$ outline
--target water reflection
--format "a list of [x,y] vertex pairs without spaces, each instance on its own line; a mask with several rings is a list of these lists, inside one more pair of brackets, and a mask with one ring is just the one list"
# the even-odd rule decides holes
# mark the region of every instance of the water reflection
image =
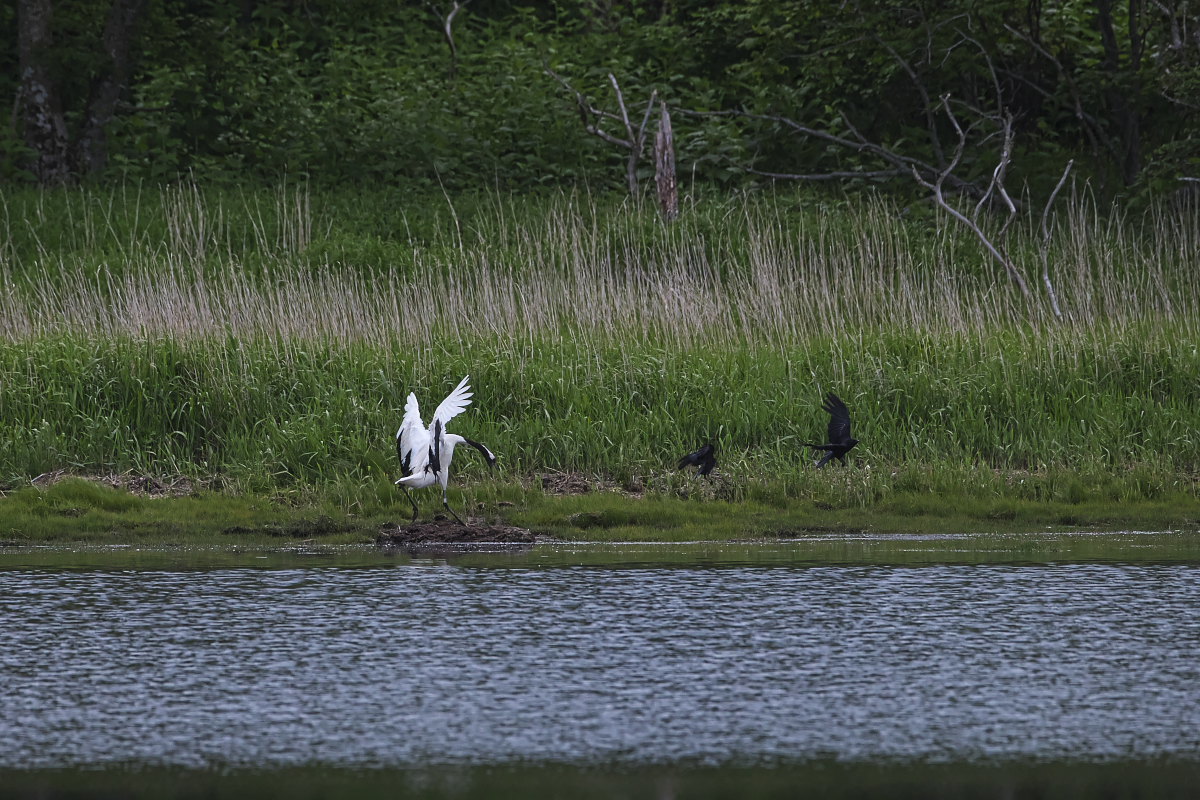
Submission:
[[183,765],[389,765],[546,761],[580,763],[756,763],[824,758],[953,760],[1149,758],[1200,753],[1200,569],[1192,565],[1085,564],[1052,566],[873,566],[607,569],[592,567],[481,569],[400,561],[387,568],[219,569],[200,571],[0,571],[0,668],[7,684],[0,698],[0,768],[124,762]]

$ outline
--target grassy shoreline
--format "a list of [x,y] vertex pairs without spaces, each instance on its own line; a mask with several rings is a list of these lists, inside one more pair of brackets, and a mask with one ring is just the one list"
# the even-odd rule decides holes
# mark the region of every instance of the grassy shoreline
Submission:
[[[733,501],[716,497],[712,485],[701,486],[689,496],[653,493],[640,496],[611,487],[580,494],[552,494],[523,483],[503,482],[475,491],[470,500],[459,491],[451,500],[477,521],[517,525],[554,539],[570,542],[771,542],[827,534],[871,534],[990,535],[1122,531],[1170,531],[1191,537],[1200,532],[1200,500],[1184,495],[1142,501],[1067,501],[899,492],[871,506],[837,508],[807,499]],[[374,542],[382,525],[408,522],[410,506],[398,496],[392,504],[354,513],[315,497],[236,495],[203,491],[156,497],[79,478],[68,478],[47,487],[26,487],[0,498],[0,546],[60,545],[199,545],[224,547],[365,544]],[[423,498],[421,519],[430,519],[438,508],[431,495]]]
[[[808,528],[906,530],[1193,526],[1200,489],[1200,269],[1200,215],[1164,205],[1137,219],[1092,208],[1084,195],[1065,203],[1044,245],[1038,218],[1023,219],[1008,233],[1007,250],[1034,283],[1046,255],[1069,319],[1055,321],[1040,296],[1024,301],[972,238],[937,216],[872,198],[831,200],[810,195],[693,199],[680,223],[668,226],[634,202],[579,194],[402,198],[381,190],[365,197],[285,187],[267,193],[180,186],[158,190],[94,189],[9,193],[0,227],[0,492],[0,528],[86,538],[121,524],[177,531],[300,527],[351,537],[380,522],[406,518],[392,439],[408,392],[415,390],[427,414],[463,374],[471,374],[476,402],[453,426],[501,456],[495,476],[467,452],[454,462],[452,501],[515,524],[569,536],[734,537]],[[138,498],[44,496],[29,486],[38,475],[58,472],[188,480],[204,490],[203,498],[151,501],[171,510],[151,513]],[[823,435],[822,395],[835,390],[849,403],[859,444],[850,468],[814,471],[801,443]],[[706,440],[719,445],[720,479],[705,483],[672,470],[674,459]],[[579,498],[543,496],[538,475],[578,475],[625,492]]]

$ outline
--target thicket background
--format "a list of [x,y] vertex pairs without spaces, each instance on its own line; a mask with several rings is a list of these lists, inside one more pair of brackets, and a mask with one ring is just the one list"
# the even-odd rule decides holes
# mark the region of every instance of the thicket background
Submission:
[[[1110,0],[854,1],[835,0],[471,0],[453,16],[453,50],[443,30],[454,0],[23,0],[0,7],[0,97],[0,180],[10,183],[65,180],[276,180],[287,174],[326,184],[371,181],[412,188],[498,187],[517,190],[585,181],[594,188],[623,187],[623,152],[584,131],[573,95],[545,72],[551,68],[600,107],[617,110],[607,75],[615,74],[637,115],[653,90],[674,110],[681,182],[741,186],[764,179],[747,171],[816,173],[877,168],[870,153],[799,135],[778,120],[688,116],[684,111],[743,111],[792,121],[937,163],[948,155],[954,132],[937,104],[948,95],[962,116],[1012,114],[1016,135],[1008,185],[1048,194],[1068,158],[1101,195],[1136,198],[1188,188],[1200,170],[1200,19],[1189,0],[1117,3]],[[29,78],[35,70],[52,95],[47,102],[60,113],[66,171],[47,176],[38,154],[47,143],[32,123]],[[969,177],[993,170],[1002,138],[980,135],[959,170]],[[102,148],[82,141],[98,121],[103,127]],[[117,84],[109,119],[102,99]],[[890,184],[912,189],[902,175]]]

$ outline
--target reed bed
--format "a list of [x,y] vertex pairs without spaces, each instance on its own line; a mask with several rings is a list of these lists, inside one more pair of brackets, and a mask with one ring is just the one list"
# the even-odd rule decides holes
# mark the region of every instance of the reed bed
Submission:
[[[783,197],[697,202],[679,225],[664,226],[646,209],[578,194],[405,201],[386,194],[310,196],[302,187],[255,194],[209,192],[188,186],[139,193],[133,189],[8,196],[0,265],[0,478],[14,485],[51,470],[187,475],[246,492],[332,485],[356,502],[395,500],[393,435],[409,390],[431,409],[462,374],[472,374],[478,402],[455,426],[498,452],[509,475],[579,471],[638,490],[696,491],[670,468],[677,454],[711,439],[721,446],[724,497],[823,497],[822,503],[866,505],[895,494],[970,491],[1017,497],[1147,497],[1196,492],[1192,477],[1200,468],[1197,314],[1200,217],[1190,208],[1157,208],[1136,219],[1098,211],[1081,195],[1065,206],[1050,238],[1050,264],[1067,319],[1055,320],[1041,296],[1025,301],[970,239],[936,219],[873,198],[823,207],[811,198]],[[855,414],[858,470],[811,472],[801,444],[823,436],[822,392],[839,392]],[[1031,220],[1007,244],[1037,286],[1040,234]],[[483,468],[463,458],[468,477]]]
[[[476,338],[554,336],[652,341],[676,348],[737,341],[757,346],[781,346],[848,331],[901,329],[946,333],[982,332],[1054,321],[1042,294],[1025,301],[970,239],[936,221],[905,221],[893,204],[869,199],[828,212],[796,210],[775,199],[705,209],[683,225],[663,227],[646,211],[629,205],[606,208],[573,195],[542,199],[531,209],[499,197],[477,211],[467,231],[451,205],[427,233],[392,237],[389,258],[365,264],[351,254],[332,205],[316,213],[306,192],[279,190],[267,216],[258,198],[245,198],[231,211],[228,197],[209,200],[194,187],[161,191],[154,209],[158,225],[139,222],[145,199],[127,200],[121,216],[92,196],[60,203],[67,223],[55,241],[35,224],[51,225],[44,203],[18,223],[10,216],[4,221],[10,243],[19,223],[28,227],[21,251],[11,243],[0,258],[0,333],[9,339],[68,334],[99,338],[128,335],[192,338],[222,335],[424,346],[432,340],[465,342]],[[1191,209],[1153,212],[1134,223],[1117,214],[1102,216],[1080,197],[1067,207],[1050,245],[1051,272],[1070,324],[1087,327],[1150,320],[1195,330],[1200,283],[1200,217]],[[1038,234],[1018,230],[1009,249],[1038,287]],[[325,238],[315,247],[313,230],[324,228]]]

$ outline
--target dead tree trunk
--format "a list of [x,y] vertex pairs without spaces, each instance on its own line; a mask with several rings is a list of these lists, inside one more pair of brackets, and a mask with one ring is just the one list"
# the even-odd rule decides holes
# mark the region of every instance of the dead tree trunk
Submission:
[[660,118],[654,144],[657,194],[661,213],[665,220],[671,221],[677,218],[679,214],[677,182],[675,163],[675,156],[671,120],[665,103],[660,102]]

